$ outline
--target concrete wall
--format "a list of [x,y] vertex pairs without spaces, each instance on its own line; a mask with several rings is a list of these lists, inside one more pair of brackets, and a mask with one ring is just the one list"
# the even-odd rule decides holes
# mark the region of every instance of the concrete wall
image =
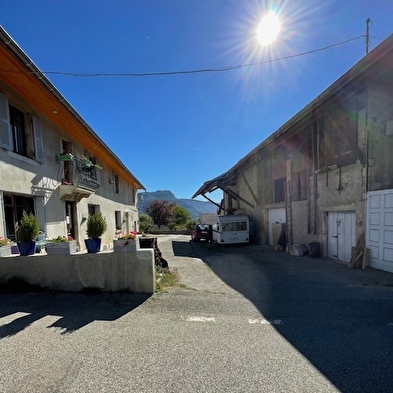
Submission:
[[144,249],[133,252],[126,252],[122,253],[106,252],[94,254],[51,255],[13,256],[0,258],[0,282],[5,282],[12,277],[17,277],[23,279],[29,283],[53,290],[59,290],[75,292],[88,288],[99,288],[105,291],[127,291],[151,294],[155,292],[155,272],[154,249]]

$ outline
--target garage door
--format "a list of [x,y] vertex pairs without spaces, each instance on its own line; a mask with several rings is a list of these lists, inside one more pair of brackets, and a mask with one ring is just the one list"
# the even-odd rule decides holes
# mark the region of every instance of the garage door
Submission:
[[366,240],[366,245],[371,251],[371,256],[369,265],[378,269],[393,272],[393,190],[385,190],[379,191],[369,192],[367,196],[367,217]]

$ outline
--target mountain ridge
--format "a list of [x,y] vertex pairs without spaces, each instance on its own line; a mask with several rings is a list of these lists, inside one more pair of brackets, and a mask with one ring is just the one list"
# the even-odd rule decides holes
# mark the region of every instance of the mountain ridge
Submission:
[[137,194],[138,202],[139,214],[146,214],[146,207],[148,203],[154,200],[164,200],[170,203],[174,203],[186,209],[190,214],[193,220],[198,220],[200,214],[209,214],[217,212],[217,206],[209,201],[202,201],[190,199],[182,198],[178,198],[169,190],[160,190],[153,192],[142,192]]

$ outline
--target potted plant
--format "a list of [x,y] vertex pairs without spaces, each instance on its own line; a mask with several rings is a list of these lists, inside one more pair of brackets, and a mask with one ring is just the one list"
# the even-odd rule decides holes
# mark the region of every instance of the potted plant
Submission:
[[94,163],[87,157],[82,155],[80,159],[80,161],[84,170],[91,171],[99,169],[103,169],[101,168],[103,167],[98,164]]
[[64,254],[68,255],[76,252],[76,242],[71,236],[67,236],[67,237],[59,235],[57,237],[49,239],[48,240],[46,244],[46,250],[47,254],[55,255]]
[[115,238],[113,241],[114,252],[119,252],[136,251],[140,248],[139,245],[139,241],[137,237],[137,233],[133,231],[127,234],[123,234],[120,230],[115,233]]
[[17,232],[18,247],[21,256],[31,255],[35,253],[36,247],[36,243],[35,241],[39,234],[39,221],[32,213],[28,214],[24,210],[22,215]]
[[85,243],[88,253],[96,253],[100,250],[101,244],[101,237],[107,229],[107,223],[105,218],[103,217],[101,212],[97,212],[87,218],[87,228],[86,232],[88,239],[85,239]]
[[0,236],[0,257],[11,255],[11,240],[5,237]]

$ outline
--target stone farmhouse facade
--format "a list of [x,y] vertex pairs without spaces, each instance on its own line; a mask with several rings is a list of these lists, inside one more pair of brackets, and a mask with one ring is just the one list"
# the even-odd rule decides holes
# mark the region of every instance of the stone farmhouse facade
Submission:
[[288,244],[300,243],[308,246],[314,242],[319,243],[323,256],[346,262],[350,261],[351,251],[360,236],[364,236],[366,246],[371,252],[369,266],[393,272],[393,34],[363,58],[323,92],[225,173],[203,184],[193,197],[201,195],[210,200],[207,194],[218,189],[223,190],[223,200],[218,209],[221,214],[247,214],[253,222],[253,238],[256,243],[273,245],[273,227],[275,223],[285,224]]

